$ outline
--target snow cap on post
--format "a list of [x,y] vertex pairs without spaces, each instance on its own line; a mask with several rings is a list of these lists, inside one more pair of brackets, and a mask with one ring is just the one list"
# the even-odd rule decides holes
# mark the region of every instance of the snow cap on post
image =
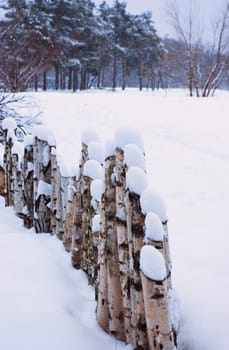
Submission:
[[5,118],[2,122],[2,126],[3,130],[8,130],[10,129],[15,130],[17,128],[17,124],[14,118],[10,117]]
[[129,144],[133,144],[137,145],[144,153],[144,142],[142,136],[138,130],[130,127],[124,127],[116,129],[115,134],[115,146],[124,151],[125,146]]
[[101,198],[101,197],[105,190],[105,186],[103,181],[100,179],[96,179],[92,181],[90,187],[91,195],[95,200],[99,202]]
[[81,140],[83,144],[87,145],[91,142],[100,142],[99,136],[98,135],[93,129],[89,128],[85,129],[84,129],[81,134]]
[[126,175],[126,187],[129,188],[129,191],[135,193],[140,196],[147,186],[148,185],[148,181],[146,173],[140,168],[136,166],[133,166],[129,168]]
[[159,242],[163,242],[164,238],[164,232],[162,224],[160,219],[157,214],[156,214],[152,212],[148,212],[145,219],[145,232],[146,238],[150,239],[150,240]]
[[155,247],[148,245],[146,245],[142,247],[140,255],[140,268],[144,275],[148,278],[154,281],[163,281],[166,277],[166,270],[165,261],[163,256]]
[[162,223],[163,223],[167,222],[168,218],[167,219],[166,207],[164,202],[160,195],[148,187],[142,193],[140,199],[140,203],[142,211],[145,214],[152,212],[156,213],[159,217]]
[[105,175],[104,169],[98,161],[94,160],[88,160],[84,165],[83,172],[83,176],[85,176],[89,177],[93,180],[99,179],[103,181],[104,181]]
[[136,166],[144,170],[145,170],[145,159],[144,154],[142,150],[138,145],[134,144],[127,144],[124,148],[124,163],[128,166],[126,167]]
[[35,125],[32,130],[32,132],[33,136],[38,138],[39,139],[43,141],[45,141],[51,146],[55,146],[56,144],[55,138],[53,132],[47,127],[43,125]]
[[88,145],[88,155],[89,159],[98,161],[101,164],[103,164],[104,160],[104,148],[102,143],[98,142],[90,142]]

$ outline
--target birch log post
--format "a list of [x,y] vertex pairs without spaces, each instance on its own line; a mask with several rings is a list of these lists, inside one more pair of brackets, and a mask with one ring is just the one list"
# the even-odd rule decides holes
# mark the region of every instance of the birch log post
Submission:
[[124,341],[126,340],[124,325],[124,317],[123,308],[121,287],[120,276],[119,259],[118,250],[117,231],[116,216],[116,190],[113,178],[113,174],[114,168],[116,164],[115,156],[111,156],[106,159],[105,164],[105,192],[104,196],[105,212],[105,224],[106,240],[107,262],[108,307],[109,315],[109,332],[113,335],[118,339]]
[[144,304],[146,317],[147,329],[150,350],[159,350],[163,349],[168,350],[176,350],[174,334],[171,319],[168,298],[168,292],[165,261],[162,254],[158,250],[151,246],[145,245],[141,251],[141,259],[140,263],[141,267],[141,275],[144,297]]
[[72,245],[73,236],[75,236],[74,232],[75,228],[75,218],[74,216],[76,204],[76,188],[77,186],[76,181],[76,176],[75,176],[70,179],[70,181],[68,191],[68,199],[66,215],[65,230],[64,228],[63,242],[66,250],[69,252],[71,251]]
[[126,169],[123,161],[124,159],[124,152],[120,148],[116,148],[116,153],[115,151],[116,159],[115,171],[116,191],[116,226],[117,234],[118,250],[118,254],[120,274],[120,278],[123,304],[124,326],[126,338],[126,343],[132,343],[131,328],[131,311],[130,288],[130,282],[129,249],[128,242],[127,223],[126,210],[124,201],[126,189]]
[[12,181],[13,183],[12,166],[12,152],[14,135],[14,131],[11,129],[4,128],[5,143],[4,158],[5,178],[5,205],[8,206],[12,206],[13,204],[13,186]]
[[0,167],[0,196],[5,196],[5,172],[3,167],[1,165]]
[[83,175],[81,185],[82,207],[82,269],[87,273],[88,277],[88,283],[93,286],[94,280],[93,263],[94,259],[93,254],[93,246],[92,223],[92,216],[91,197],[90,188],[91,182],[91,178]]
[[32,137],[27,137],[25,141],[24,157],[23,162],[23,166],[24,188],[24,205],[23,216],[24,226],[30,229],[33,225],[34,217],[33,218],[34,210],[33,185],[34,169],[33,148],[33,141]]
[[[165,258],[166,268],[168,280],[167,283],[168,289],[172,288],[171,277],[171,261],[169,245],[168,232],[168,221],[165,204],[161,196],[156,193],[152,189],[148,188],[143,191],[143,192],[140,199],[142,211],[146,214],[153,213],[157,215],[161,222],[161,224],[163,228],[163,254]],[[160,242],[155,244],[160,245]],[[161,239],[158,240],[161,241]]]
[[140,269],[140,251],[144,244],[144,238],[145,234],[144,229],[144,223],[145,217],[141,210],[140,205],[140,196],[135,193],[127,192],[125,198],[125,202],[127,214],[127,225],[129,241],[130,255],[130,263],[131,285],[131,318],[132,340],[133,348],[140,350],[145,350],[149,349],[148,339],[147,335],[146,326],[146,321],[144,305],[144,301],[141,278]]
[[36,135],[34,143],[34,164],[36,165],[34,168],[34,224],[35,229],[38,234],[42,232],[47,233],[51,233],[52,230],[51,225],[51,212],[50,208],[51,196],[51,174],[50,147],[47,141],[39,139]]
[[[22,166],[20,156],[18,152],[19,151],[20,153],[20,150],[17,151],[17,150],[13,148],[12,155],[12,166],[13,186],[13,204],[15,213],[18,217],[23,218],[24,199],[23,190],[24,185],[23,184]],[[19,147],[22,146],[22,147],[24,146],[21,142]]]
[[56,183],[57,189],[56,212],[56,233],[57,237],[61,240],[63,240],[63,237],[65,229],[66,215],[67,207],[68,195],[68,191],[69,177],[67,176],[63,176],[62,177],[60,168],[58,166],[57,171],[57,185]]
[[59,189],[58,184],[59,183],[58,178],[59,174],[59,170],[57,162],[56,148],[54,145],[51,149],[50,160],[51,158],[51,189],[52,187],[51,196],[51,204],[50,208],[51,212],[51,231],[53,235],[57,235],[57,216],[56,218],[57,210],[57,198]]
[[82,215],[81,217],[82,211],[82,207],[81,186],[81,181],[77,179],[75,182],[75,194],[72,201],[72,206],[74,211],[73,214],[73,224],[72,231],[71,258],[72,264],[76,269],[80,269],[81,268],[82,258]]
[[108,298],[107,267],[107,248],[106,250],[107,242],[106,224],[105,205],[105,196],[103,193],[101,200],[101,229],[99,237],[98,252],[98,298],[96,310],[96,318],[98,323],[103,330],[107,333],[109,333],[109,319],[108,302]]
[[82,213],[83,209],[81,188],[82,186],[82,180],[84,164],[88,159],[88,148],[86,143],[82,142],[81,152],[81,156],[79,164],[79,175],[75,182],[75,195],[73,196],[72,205],[74,207],[73,218],[72,239],[71,250],[72,254],[71,258],[73,266],[78,269],[82,268],[83,270],[83,265],[85,265],[84,268],[87,268],[83,261],[83,245],[82,222]]

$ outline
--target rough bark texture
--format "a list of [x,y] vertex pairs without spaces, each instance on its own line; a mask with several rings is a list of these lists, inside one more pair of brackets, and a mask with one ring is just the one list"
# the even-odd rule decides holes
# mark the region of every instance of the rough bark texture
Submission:
[[76,200],[76,177],[72,177],[70,181],[68,193],[68,201],[67,206],[66,217],[65,228],[63,238],[63,242],[66,250],[69,252],[71,251],[73,235],[75,217],[74,216],[76,204],[75,198]]
[[66,217],[67,213],[68,195],[68,187],[70,179],[71,178],[67,177],[60,176],[60,185],[58,189],[58,197],[57,195],[58,200],[57,205],[58,225],[57,235],[59,239],[63,240],[63,236],[65,231]]
[[72,252],[72,263],[75,268],[79,269],[81,268],[82,254],[82,205],[81,188],[81,184],[79,180],[77,180],[76,183],[76,191],[72,201],[72,205],[74,206],[73,220],[72,237],[72,244],[71,248]]
[[5,196],[5,174],[4,170],[0,165],[0,196]]
[[105,197],[103,194],[101,201],[101,229],[99,238],[98,251],[98,298],[96,311],[96,315],[97,321],[100,326],[105,332],[109,333],[109,323],[108,300],[108,295],[107,272],[107,252],[106,248],[107,242],[106,228],[105,207]]
[[163,229],[164,227],[165,236],[163,248],[163,253],[165,260],[167,275],[167,282],[168,290],[172,288],[171,274],[172,266],[171,259],[169,242],[168,231],[168,223],[167,221],[163,223]]
[[109,329],[110,333],[116,337],[117,339],[125,341],[124,325],[123,314],[122,295],[121,291],[120,274],[119,264],[118,249],[117,239],[116,220],[116,194],[114,182],[112,180],[112,176],[115,164],[115,157],[111,157],[106,159],[105,166],[105,184],[106,186],[104,198],[105,202],[105,227],[107,238],[106,237],[107,245],[106,243],[107,255],[107,274],[108,296],[109,324]]
[[55,147],[52,147],[51,150],[51,185],[52,189],[51,198],[51,208],[50,206],[51,212],[51,226],[52,234],[55,235],[57,234],[57,220],[56,216],[57,210],[57,194],[59,190],[58,187],[58,183],[57,179],[58,177],[59,169],[57,164],[56,151]]
[[33,187],[34,167],[33,150],[33,146],[28,144],[25,148],[24,153],[23,171],[24,181],[24,202],[25,204],[23,214],[24,227],[30,228],[33,226],[34,216],[33,218],[34,212],[34,208]]
[[13,204],[13,199],[12,180],[13,179],[12,172],[12,152],[13,142],[12,138],[7,139],[7,130],[4,131],[5,135],[5,146],[4,157],[5,177],[5,205],[8,206],[12,206]]
[[143,350],[149,349],[148,340],[146,329],[146,320],[144,306],[144,300],[141,280],[140,267],[140,253],[141,249],[144,244],[144,226],[145,216],[142,214],[140,206],[140,198],[138,195],[131,193],[127,193],[125,198],[125,202],[127,211],[127,224],[129,241],[130,255],[130,262],[131,284],[131,317],[132,337],[132,341],[134,349]]
[[13,203],[15,214],[20,217],[23,218],[24,197],[23,194],[23,181],[21,164],[20,163],[18,154],[12,154],[12,166],[13,186]]
[[[51,199],[50,194],[46,193],[38,192],[41,181],[47,186],[51,186],[51,160],[47,161],[48,157],[48,152],[50,156],[50,147],[47,142],[39,139],[35,138],[34,149],[34,201],[34,226],[37,233],[43,232],[48,233],[52,233],[51,220],[51,211],[49,207]],[[44,153],[47,154],[44,160]]]
[[120,274],[120,279],[121,285],[123,306],[124,320],[124,326],[126,338],[126,343],[132,343],[131,330],[131,312],[130,289],[130,276],[129,255],[128,238],[126,216],[126,210],[124,200],[125,196],[126,180],[125,182],[126,171],[125,167],[123,163],[124,155],[122,150],[118,149],[116,151],[116,164],[115,168],[116,186],[116,226],[117,234],[118,250],[118,254]]
[[169,310],[167,290],[167,278],[163,281],[154,281],[147,278],[141,271],[141,276],[143,288],[145,313],[146,314],[147,330],[150,350],[175,350],[175,342]]
[[91,195],[90,190],[91,178],[83,176],[81,184],[82,206],[82,250],[83,248],[82,255],[82,269],[87,273],[88,277],[88,283],[92,286],[94,283],[94,270],[93,263],[94,259],[93,248],[92,222],[93,207],[92,209],[91,205]]

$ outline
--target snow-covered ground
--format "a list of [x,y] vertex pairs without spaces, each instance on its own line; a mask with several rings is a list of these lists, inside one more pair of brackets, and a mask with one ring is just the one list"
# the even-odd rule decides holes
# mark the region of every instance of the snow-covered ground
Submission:
[[[229,302],[228,298],[229,276],[228,252],[229,248],[228,228],[229,198],[229,149],[228,124],[229,94],[221,92],[215,98],[199,99],[186,97],[184,91],[153,92],[149,91],[140,93],[134,90],[123,92],[113,92],[109,91],[76,93],[38,93],[33,96],[44,113],[41,117],[41,121],[50,127],[57,139],[57,152],[65,164],[65,170],[74,168],[79,157],[81,130],[87,127],[94,128],[103,139],[111,139],[114,135],[114,129],[120,126],[131,126],[140,130],[145,140],[146,164],[149,181],[153,188],[161,194],[167,204],[169,220],[169,233],[173,265],[172,281],[180,301],[180,310],[182,319],[179,340],[181,350],[229,350],[229,340],[227,336],[229,320]],[[98,343],[99,349],[116,347],[111,339],[108,347],[107,338],[99,344],[103,336],[93,322],[94,303],[84,283],[81,288],[82,276],[72,270],[67,256],[55,240],[46,236],[36,236],[19,230],[17,235],[2,235],[1,265],[8,269],[3,276],[18,274],[15,278],[20,282],[18,286],[11,281],[9,285],[3,283],[3,295],[0,300],[3,309],[0,333],[8,334],[10,328],[18,334],[26,329],[33,348],[46,349],[43,345],[47,336],[53,342],[49,349],[63,349],[60,344],[66,342],[72,349],[83,341],[79,335],[85,336],[87,328],[91,328],[84,340],[90,344]],[[21,300],[21,311],[25,302],[22,321],[14,314]],[[27,286],[28,294],[21,292],[22,281],[31,279]],[[46,257],[49,275],[39,269],[39,262],[44,269]],[[41,290],[41,296],[36,296],[35,290]],[[9,350],[14,349],[13,345],[3,348]],[[85,306],[91,312],[83,312]],[[13,342],[16,337],[10,337],[9,341]],[[18,246],[12,247],[13,242],[17,242]],[[28,250],[23,249],[27,244]],[[14,301],[8,305],[10,299]],[[12,257],[8,252],[12,251]]]
[[97,349],[102,350],[113,349],[124,350],[129,348],[111,338],[100,329],[95,320],[95,305],[93,289],[88,287],[86,277],[82,271],[76,271],[71,267],[70,256],[65,251],[61,242],[55,238],[47,234],[36,235],[33,231],[23,228],[21,220],[15,217],[12,208],[5,208],[2,198],[0,196],[0,211],[1,215],[0,232],[0,274],[1,278],[0,291],[0,349],[9,350],[17,349],[22,350],[71,350],[82,349],[86,350]]

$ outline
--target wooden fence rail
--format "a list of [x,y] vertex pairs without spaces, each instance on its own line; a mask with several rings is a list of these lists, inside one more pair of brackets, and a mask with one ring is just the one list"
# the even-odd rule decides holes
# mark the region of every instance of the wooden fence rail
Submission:
[[57,150],[54,140],[42,126],[36,127],[33,137],[26,137],[22,153],[15,135],[15,124],[5,122],[5,144],[4,167],[0,172],[5,174],[5,205],[14,207],[16,215],[23,219],[26,228],[34,227],[37,233],[50,233],[62,240],[67,251],[71,254],[73,267],[86,271],[88,278],[88,283],[94,286],[97,304],[96,315],[99,325],[108,333],[120,340],[133,345],[134,350],[176,350],[176,326],[173,321],[170,292],[172,287],[171,280],[171,270],[166,213],[162,201],[147,186],[147,178],[144,162],[144,153],[140,136],[134,131],[125,131],[121,129],[116,131],[116,144],[102,161],[101,156],[102,145],[92,132],[83,138],[81,155],[78,176],[70,177],[62,176],[57,160]]

